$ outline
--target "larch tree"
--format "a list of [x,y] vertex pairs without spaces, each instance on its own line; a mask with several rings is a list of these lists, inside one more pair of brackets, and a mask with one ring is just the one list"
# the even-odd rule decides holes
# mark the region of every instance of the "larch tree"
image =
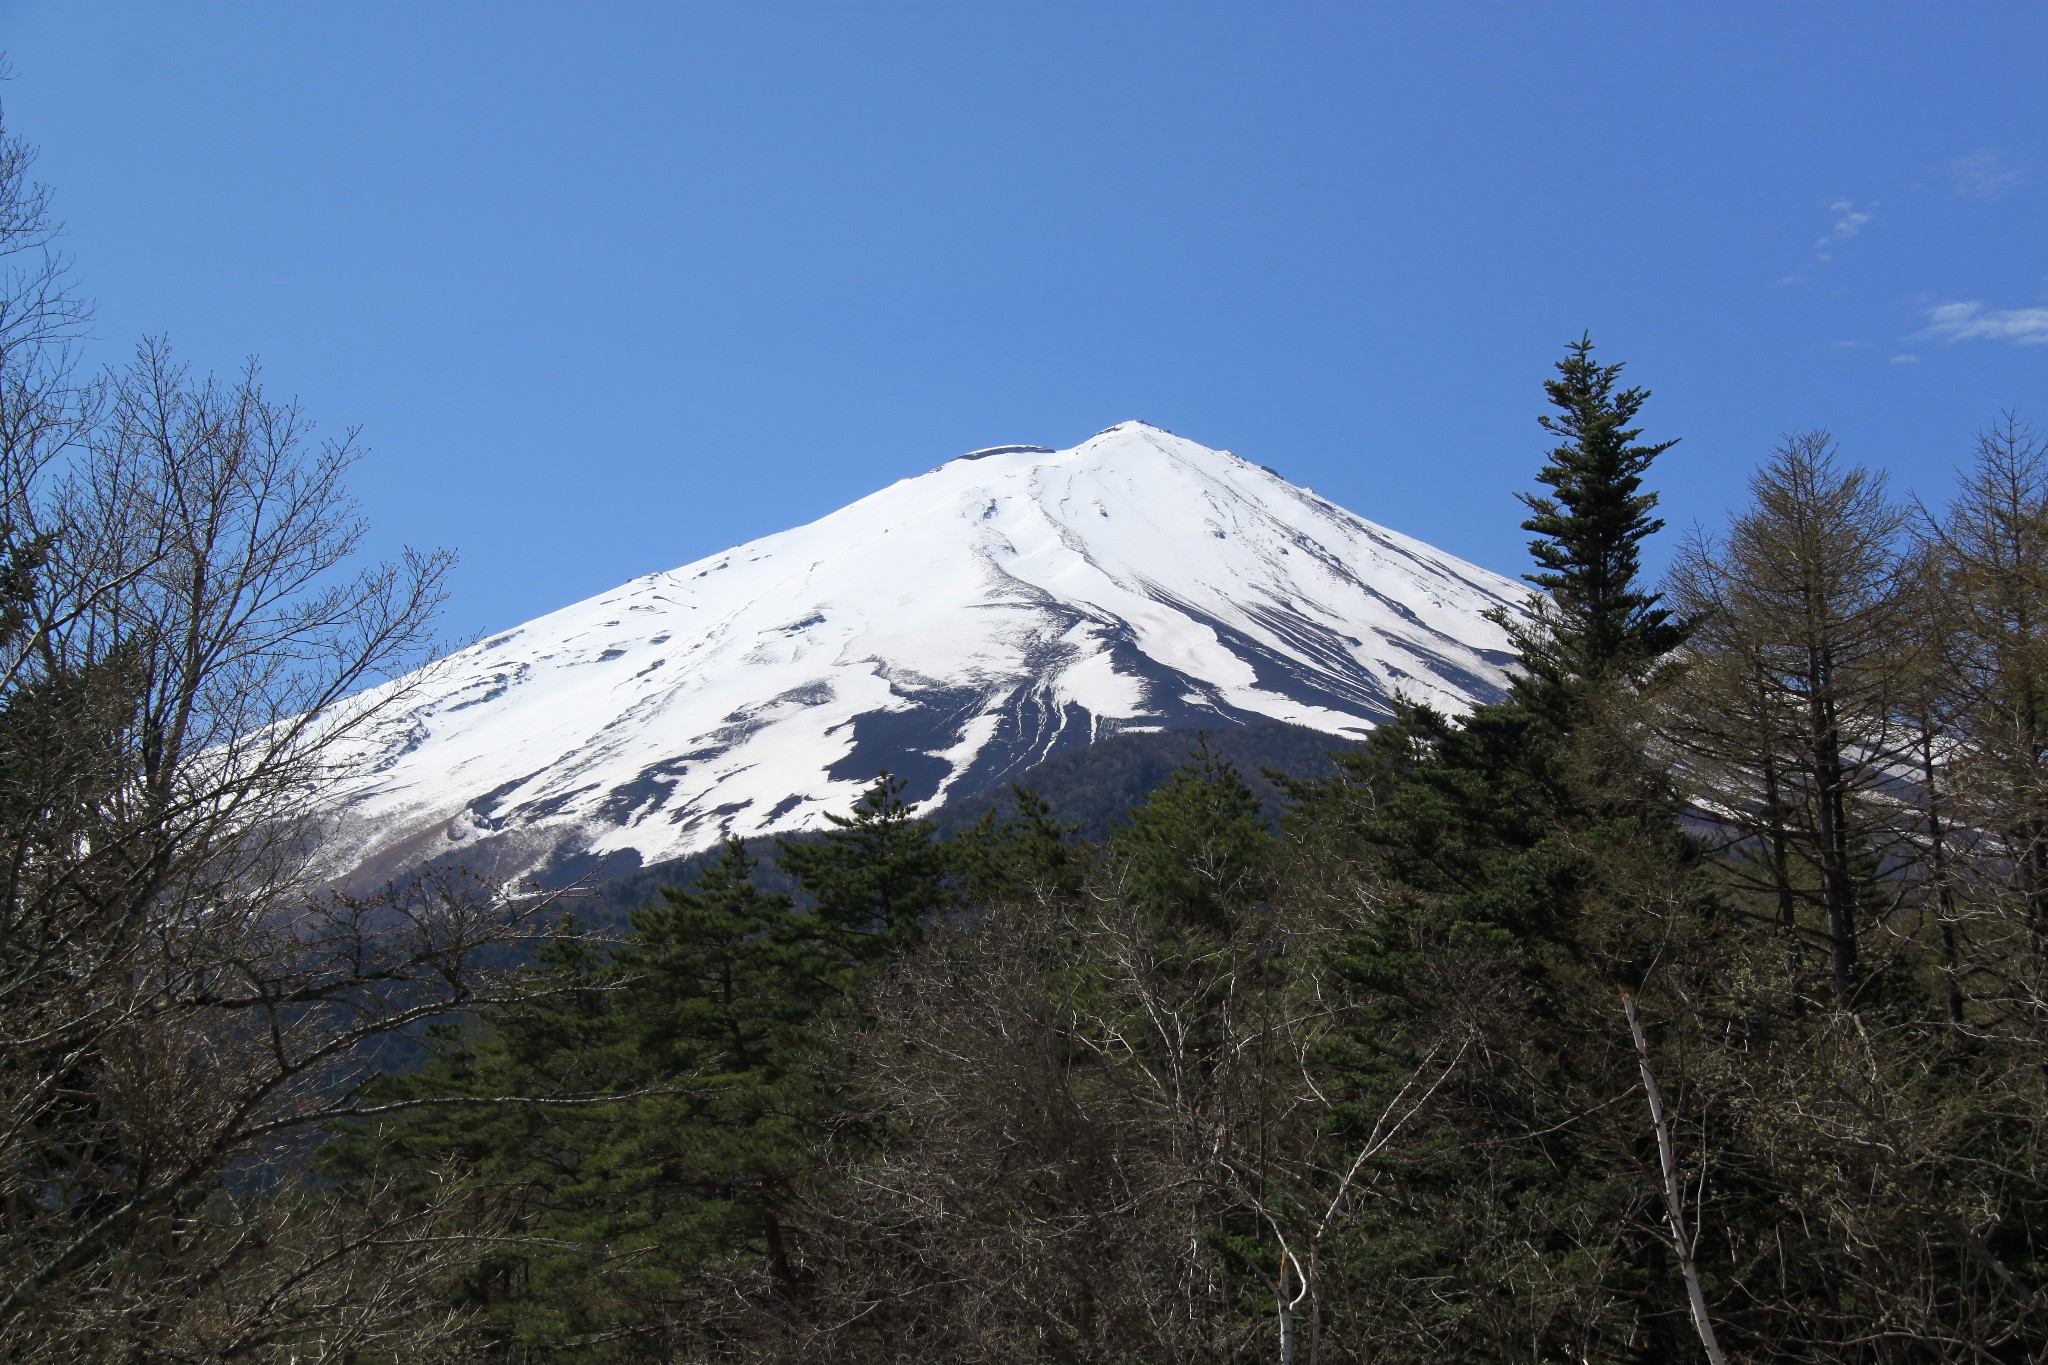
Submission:
[[1980,435],[1957,496],[1943,515],[1922,520],[1921,552],[1942,602],[1945,624],[1941,665],[1947,678],[1951,778],[1960,807],[1955,820],[1982,836],[1967,863],[1972,923],[1984,938],[1977,965],[1999,999],[2024,1005],[2031,1033],[2048,1039],[2048,1034],[2048,778],[2048,444],[2011,413]]
[[[1749,507],[1735,517],[1725,542],[1692,541],[1673,575],[1683,603],[1701,616],[1693,684],[1680,695],[1678,742],[1691,746],[1695,806],[1764,842],[1777,911],[1806,907],[1787,927],[1823,948],[1832,1002],[1853,1005],[1864,983],[1859,939],[1888,899],[1882,868],[1908,841],[1890,790],[1913,762],[1911,584],[1900,553],[1907,510],[1888,496],[1883,475],[1841,463],[1826,432],[1787,438],[1751,480]],[[1715,734],[1715,712],[1734,725]]]

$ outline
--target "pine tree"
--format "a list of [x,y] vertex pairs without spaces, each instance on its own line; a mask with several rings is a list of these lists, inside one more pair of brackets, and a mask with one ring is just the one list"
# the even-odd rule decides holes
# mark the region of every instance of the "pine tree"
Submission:
[[1534,626],[1512,622],[1526,675],[1524,690],[1553,691],[1577,681],[1594,683],[1637,675],[1682,643],[1684,632],[1641,582],[1640,544],[1664,525],[1651,515],[1658,497],[1643,490],[1643,477],[1653,460],[1677,443],[1635,444],[1642,429],[1629,426],[1650,394],[1641,388],[1616,389],[1623,365],[1596,365],[1590,337],[1582,337],[1557,366],[1558,378],[1545,382],[1547,397],[1560,414],[1539,417],[1543,429],[1563,439],[1536,478],[1550,493],[1520,495],[1531,514],[1522,527],[1540,537],[1529,545],[1539,570],[1525,576],[1549,596],[1539,602]]
[[1578,911],[1596,850],[1669,841],[1677,811],[1675,796],[1641,749],[1644,689],[1658,684],[1654,665],[1684,640],[1684,631],[1640,580],[1640,544],[1663,524],[1649,515],[1657,499],[1641,485],[1650,462],[1675,442],[1635,445],[1639,430],[1628,426],[1648,392],[1615,389],[1622,366],[1593,364],[1589,338],[1572,344],[1544,390],[1563,416],[1540,418],[1546,430],[1566,437],[1537,476],[1556,496],[1526,496],[1538,570],[1528,578],[1551,593],[1533,605],[1531,619],[1505,617],[1515,637],[1521,671],[1506,698],[1455,721],[1422,705],[1403,704],[1362,751],[1336,757],[1343,775],[1327,783],[1293,784],[1295,825],[1364,846],[1391,884],[1430,896],[1455,898],[1460,916],[1508,935],[1501,942],[1526,955],[1543,943],[1576,949]]
[[1637,1083],[1597,1014],[1619,986],[1635,990],[1687,929],[1694,851],[1678,830],[1670,785],[1642,749],[1645,696],[1683,632],[1640,580],[1640,543],[1659,528],[1642,476],[1668,444],[1640,445],[1631,422],[1647,393],[1617,388],[1621,366],[1597,366],[1581,339],[1544,387],[1558,414],[1541,420],[1563,439],[1537,477],[1551,492],[1526,498],[1539,597],[1527,617],[1507,616],[1522,670],[1506,698],[1459,719],[1407,704],[1326,782],[1293,785],[1292,835],[1349,850],[1366,862],[1370,910],[1331,958],[1348,1022],[1329,1053],[1343,1141],[1358,1146],[1402,1089],[1469,1040],[1461,1074],[1447,1079],[1384,1186],[1388,1199],[1338,1246],[1357,1285],[1404,1285],[1365,1310],[1373,1328],[1433,1359],[1595,1358],[1629,1340],[1682,1341],[1683,1292],[1652,1328],[1619,1304],[1669,1269],[1628,1225],[1639,1183],[1584,1115]]
[[603,1251],[581,1240],[595,1219],[620,1212],[591,1163],[618,1114],[612,1107],[488,1103],[502,1097],[538,1097],[636,1091],[649,1079],[622,1026],[617,976],[601,949],[564,921],[530,966],[531,996],[517,1005],[429,1029],[426,1061],[416,1072],[381,1077],[368,1095],[378,1105],[454,1100],[457,1104],[405,1109],[378,1121],[351,1124],[330,1135],[316,1155],[314,1169],[321,1178],[344,1186],[392,1186],[403,1196],[422,1200],[439,1182],[458,1175],[471,1196],[457,1207],[472,1219],[444,1229],[449,1239],[476,1237],[495,1247],[444,1292],[452,1309],[475,1318],[475,1339],[497,1351],[554,1346],[587,1333],[619,1328],[618,1304],[606,1290],[609,1267]]
[[[462,1294],[489,1322],[485,1335],[564,1359],[641,1359],[673,1347],[679,1330],[704,1345],[720,1332],[719,1278],[760,1276],[790,1292],[801,1284],[800,1249],[788,1210],[826,1146],[818,1025],[839,1002],[845,972],[818,919],[796,913],[788,896],[759,889],[745,845],[730,839],[690,888],[664,887],[657,901],[632,913],[630,937],[607,958],[579,936],[566,937],[544,951],[535,972],[556,982],[551,998],[441,1032],[436,1056],[418,1075],[384,1082],[384,1097],[551,1095],[613,1090],[622,1096],[612,1104],[418,1111],[330,1142],[322,1161],[330,1178],[415,1178],[452,1160],[467,1168],[492,1205],[517,1210],[507,1251],[487,1261]],[[575,1348],[578,1339],[620,1342],[619,1350]]]
[[[740,841],[730,838],[691,888],[663,887],[658,901],[633,913],[631,938],[612,955],[614,1048],[626,1056],[621,1069],[655,1092],[621,1103],[585,1124],[581,1186],[559,1209],[551,1231],[578,1246],[605,1248],[604,1291],[622,1305],[637,1305],[650,1322],[669,1322],[702,1291],[697,1277],[720,1266],[764,1266],[781,1285],[797,1282],[787,1208],[820,1147],[813,1027],[834,993],[814,924],[794,913],[788,896],[761,891],[753,879],[755,864]],[[613,1329],[632,1326],[635,1313],[622,1307]]]
[[958,886],[961,903],[979,910],[1000,902],[1060,897],[1077,891],[1087,866],[1088,852],[1075,838],[1078,826],[1058,820],[1046,800],[1027,785],[1012,784],[1013,816],[1003,819],[994,808],[946,840],[949,863]]
[[1138,803],[1111,846],[1129,862],[1129,892],[1135,902],[1166,921],[1193,925],[1227,937],[1255,904],[1270,895],[1275,844],[1258,800],[1232,762],[1214,752],[1203,734],[1188,761]]
[[958,892],[932,822],[914,817],[901,797],[906,782],[884,771],[860,798],[849,816],[827,815],[832,827],[814,839],[780,839],[778,863],[812,899],[821,933],[852,967],[870,966],[904,950],[919,938],[929,919],[954,907]]

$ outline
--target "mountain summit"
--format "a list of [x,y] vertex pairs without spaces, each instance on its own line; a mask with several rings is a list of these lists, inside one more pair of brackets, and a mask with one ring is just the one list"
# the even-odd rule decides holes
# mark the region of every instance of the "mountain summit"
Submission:
[[629,584],[478,643],[397,684],[405,696],[338,791],[344,812],[334,851],[352,867],[390,869],[456,854],[503,876],[603,853],[654,862],[702,850],[723,835],[812,829],[847,807],[883,766],[908,780],[907,798],[928,806],[998,784],[1045,758],[1117,732],[1282,720],[1354,740],[1386,715],[1396,693],[1457,712],[1502,693],[1509,659],[1506,633],[1483,613],[1527,599],[1525,587],[1361,519],[1264,468],[1139,422],[1121,423],[1068,450],[1012,445],[969,453],[807,524]]

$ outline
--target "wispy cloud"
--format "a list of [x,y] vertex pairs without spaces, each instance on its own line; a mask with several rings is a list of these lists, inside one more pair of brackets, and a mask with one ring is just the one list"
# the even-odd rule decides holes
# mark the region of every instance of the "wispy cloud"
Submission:
[[1918,356],[1910,353],[1904,353],[1891,356],[1890,363],[1897,365],[1906,364],[1913,364],[1918,362]]
[[1930,339],[1950,343],[1972,340],[2002,341],[2020,345],[2048,344],[2048,306],[1995,310],[1987,310],[1981,301],[1958,301],[1937,305],[1927,310],[1927,327],[1914,335],[1914,339]]
[[1968,198],[1995,199],[2011,193],[2028,179],[2028,170],[1996,149],[1987,147],[1957,158],[1948,164],[1947,169],[1955,192]]
[[1849,199],[1843,198],[1832,201],[1828,208],[1836,218],[1829,230],[1816,240],[1815,249],[1819,260],[1825,262],[1832,259],[1832,249],[1839,244],[1855,238],[1871,221],[1875,204],[1865,208],[1859,208]]
[[1828,229],[1815,240],[1812,255],[1799,269],[1777,281],[1778,285],[1798,285],[1810,283],[1815,270],[1833,260],[1834,248],[1855,238],[1872,222],[1876,203],[1860,206],[1848,198],[1836,198],[1827,205],[1833,220]]

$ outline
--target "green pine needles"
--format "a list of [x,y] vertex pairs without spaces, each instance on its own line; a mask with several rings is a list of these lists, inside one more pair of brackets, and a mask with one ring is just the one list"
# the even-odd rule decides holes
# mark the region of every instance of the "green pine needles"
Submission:
[[1678,442],[1636,444],[1642,429],[1629,425],[1649,396],[1647,389],[1616,389],[1623,365],[1596,365],[1589,335],[1572,344],[1544,389],[1557,414],[1538,418],[1545,430],[1562,439],[1535,478],[1551,492],[1520,495],[1531,514],[1522,527],[1540,537],[1528,546],[1538,570],[1525,576],[1549,595],[1538,607],[1536,628],[1516,626],[1517,643],[1529,676],[1554,687],[1572,679],[1596,681],[1637,673],[1682,644],[1683,631],[1641,581],[1640,543],[1664,527],[1652,514],[1658,496],[1642,487],[1652,461]]

